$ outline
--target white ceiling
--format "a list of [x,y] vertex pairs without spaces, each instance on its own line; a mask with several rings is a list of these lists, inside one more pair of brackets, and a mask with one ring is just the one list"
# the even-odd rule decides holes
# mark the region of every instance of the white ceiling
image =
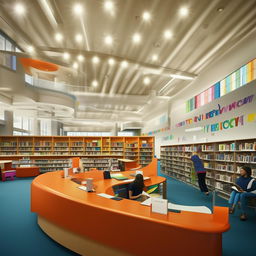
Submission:
[[[73,94],[77,96],[78,102],[75,117],[81,120],[123,120],[140,119],[144,113],[143,109],[150,111],[148,104],[152,104],[151,109],[161,102],[167,101],[191,82],[190,80],[172,79],[169,74],[180,74],[195,77],[201,74],[213,60],[219,58],[252,32],[256,25],[256,0],[189,0],[185,1],[175,0],[112,0],[114,7],[113,11],[107,12],[104,8],[104,0],[94,0],[75,1],[67,0],[26,0],[20,1],[26,8],[26,15],[18,16],[14,11],[14,6],[17,0],[0,1],[0,24],[2,29],[25,49],[30,45],[35,46],[35,53],[43,59],[49,60],[62,66],[61,72],[57,74],[57,80],[74,85]],[[74,14],[72,6],[76,3],[80,3],[83,9],[83,14],[79,16]],[[184,6],[188,7],[189,13],[186,17],[179,16],[179,9]],[[152,15],[150,22],[145,22],[142,18],[143,11],[148,11]],[[142,41],[138,44],[133,44],[132,37],[134,33],[139,33]],[[110,47],[104,43],[104,38],[110,34],[113,38],[113,43]],[[173,37],[167,40],[162,35],[167,29],[173,32]],[[58,31],[64,38],[62,42],[56,42],[55,35]],[[74,38],[77,33],[81,34],[83,39],[82,43],[77,43]],[[107,62],[110,57],[116,60],[115,65],[111,67]],[[67,52],[71,55],[68,61],[63,60],[63,52]],[[84,55],[85,61],[80,63],[76,60],[79,54]],[[101,59],[97,65],[93,64],[92,59],[95,55]],[[72,67],[74,61],[79,63],[78,71],[74,71]],[[125,59],[128,63],[128,68],[122,68],[120,64]],[[145,76],[151,79],[149,86],[143,83]],[[98,81],[98,86],[94,88],[92,84],[93,79]],[[47,3],[52,12],[46,11],[44,3]],[[153,54],[158,55],[158,60],[152,61]],[[93,93],[88,93],[89,87]]]

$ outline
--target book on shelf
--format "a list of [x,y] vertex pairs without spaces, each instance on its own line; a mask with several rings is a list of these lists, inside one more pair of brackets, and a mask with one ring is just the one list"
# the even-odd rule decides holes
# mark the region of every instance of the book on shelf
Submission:
[[252,151],[256,151],[256,142],[252,142],[254,143],[240,143],[238,147],[239,150],[242,151],[247,151],[245,150]]
[[230,143],[230,144],[227,143],[223,144],[219,144],[219,151],[235,151],[236,150],[236,146],[235,141],[234,143]]

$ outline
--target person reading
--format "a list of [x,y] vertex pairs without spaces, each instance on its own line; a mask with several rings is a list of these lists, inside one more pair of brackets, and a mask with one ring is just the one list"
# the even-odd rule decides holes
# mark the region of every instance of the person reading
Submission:
[[135,180],[131,183],[129,185],[129,189],[128,187],[129,193],[129,199],[140,201],[143,201],[145,199],[143,194],[143,190],[145,186],[144,183],[143,175],[142,174],[138,174],[135,176]]
[[241,204],[241,210],[242,212],[240,216],[240,220],[246,220],[247,218],[246,211],[247,199],[252,197],[256,197],[256,181],[251,176],[251,168],[247,166],[243,166],[240,170],[240,177],[237,179],[235,184],[231,187],[233,191],[231,193],[229,201],[230,206],[229,211],[230,214],[233,214],[238,203],[239,201]]
[[204,167],[203,161],[200,158],[199,154],[197,152],[193,152],[192,155],[191,159],[194,165],[194,168],[196,173],[198,177],[198,184],[201,191],[202,193],[203,191],[206,195],[210,195],[209,194],[208,188],[205,181],[206,175],[206,171]]

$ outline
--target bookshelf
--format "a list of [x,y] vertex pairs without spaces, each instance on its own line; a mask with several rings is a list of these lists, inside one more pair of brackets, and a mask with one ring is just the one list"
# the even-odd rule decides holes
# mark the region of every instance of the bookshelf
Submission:
[[95,168],[99,170],[106,171],[104,170],[109,170],[110,168],[109,160],[111,159],[112,164],[112,168],[114,169],[118,169],[118,159],[116,158],[81,158],[82,163],[83,167],[83,171],[90,171],[90,169],[94,169]]
[[190,159],[193,151],[201,147],[201,157],[204,163],[204,165],[207,171],[206,180],[207,185],[216,188],[219,193],[224,197],[228,197],[231,191],[231,183],[235,181],[238,178],[240,169],[243,165],[249,165],[252,169],[252,176],[256,179],[256,139],[245,139],[247,140],[226,141],[206,143],[161,146],[161,171],[165,174],[197,187],[197,179],[192,162]]
[[151,161],[154,155],[154,148],[153,141],[154,143],[153,137],[140,137],[139,140],[139,162],[142,167],[143,167],[149,164]]
[[[143,167],[147,165],[151,162],[154,155],[154,137],[139,136],[133,137],[99,137],[53,136],[0,136],[0,159],[13,160],[15,166],[39,166],[41,171],[42,172],[60,170],[67,167],[71,157],[81,157],[85,162],[88,161],[88,166],[85,164],[86,171],[90,168],[99,168],[103,170],[106,166],[104,161],[110,158],[113,159],[113,164],[115,167],[116,159],[122,158],[136,160]],[[94,159],[92,163],[87,159]]]

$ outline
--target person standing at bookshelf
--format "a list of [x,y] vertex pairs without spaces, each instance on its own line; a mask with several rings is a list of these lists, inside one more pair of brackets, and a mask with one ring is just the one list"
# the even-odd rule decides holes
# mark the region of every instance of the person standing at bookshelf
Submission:
[[244,220],[243,221],[247,219],[246,210],[247,202],[248,198],[256,198],[256,181],[251,176],[251,172],[252,174],[251,168],[247,166],[243,166],[240,170],[240,175],[241,175],[236,181],[236,182],[232,188],[233,190],[230,196],[229,203],[231,206],[229,209],[229,214],[233,214],[235,210],[235,208],[239,201],[240,201],[241,205],[241,210],[242,212],[240,216],[240,220]]
[[194,165],[194,168],[198,178],[198,184],[201,191],[207,195],[209,195],[209,191],[205,181],[206,175],[206,170],[205,170],[203,162],[199,156],[198,152],[193,152],[192,155],[191,159]]

